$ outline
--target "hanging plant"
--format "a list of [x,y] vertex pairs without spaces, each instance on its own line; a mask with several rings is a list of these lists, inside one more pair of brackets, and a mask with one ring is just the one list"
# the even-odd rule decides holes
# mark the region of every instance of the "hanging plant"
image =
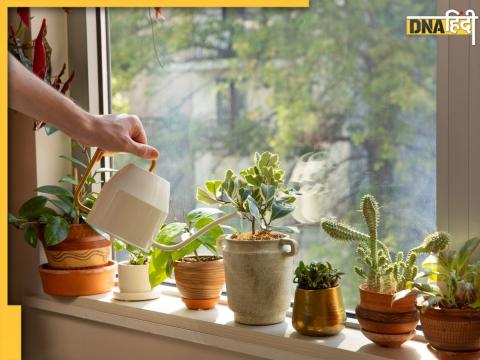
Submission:
[[[16,9],[20,20],[16,30],[11,24],[9,28],[8,45],[9,52],[15,57],[28,69],[45,82],[63,94],[67,92],[74,78],[75,74],[73,70],[64,82],[63,78],[66,68],[66,64],[63,65],[59,73],[55,76],[51,76],[51,58],[52,50],[46,38],[47,32],[47,27],[46,20],[42,18],[42,23],[36,39],[32,41],[26,40],[25,30],[31,26],[31,20],[29,8],[25,7],[20,7]],[[57,129],[49,125],[43,120],[35,120],[33,129],[38,130],[44,127],[47,134],[49,135],[57,131]],[[27,54],[27,51],[33,49],[33,62]]]

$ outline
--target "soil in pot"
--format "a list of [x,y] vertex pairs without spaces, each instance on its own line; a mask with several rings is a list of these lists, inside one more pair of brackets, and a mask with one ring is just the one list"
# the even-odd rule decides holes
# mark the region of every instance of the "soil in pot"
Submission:
[[190,256],[174,262],[174,271],[176,283],[178,289],[186,306],[190,309],[195,310],[203,309],[204,310],[214,308],[218,302],[220,294],[225,283],[225,279],[223,263],[223,259],[215,256]]
[[394,303],[392,302],[394,294],[386,294],[371,292],[366,289],[365,284],[359,287],[360,293],[360,303],[356,308],[356,315],[361,327],[362,333],[373,342],[381,346],[390,347],[397,347],[414,337],[415,333],[415,329],[419,319],[419,315],[416,306],[416,295],[408,296]]
[[421,325],[426,339],[434,349],[446,352],[477,352],[477,358],[480,358],[480,310],[470,309],[443,309],[431,307],[420,313]]
[[111,256],[111,241],[106,239],[98,233],[87,224],[71,224],[70,231],[67,238],[59,244],[52,246],[46,246],[43,236],[43,228],[39,232],[39,238],[44,246],[45,251],[47,258],[49,267],[55,269],[72,269],[98,267],[102,267],[107,265]]

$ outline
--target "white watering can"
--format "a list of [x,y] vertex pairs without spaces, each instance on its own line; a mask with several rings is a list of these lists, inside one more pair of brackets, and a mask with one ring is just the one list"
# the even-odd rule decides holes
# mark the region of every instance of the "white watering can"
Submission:
[[102,149],[97,149],[94,155],[77,187],[75,194],[75,202],[82,211],[88,214],[86,220],[88,224],[105,232],[113,237],[138,248],[148,251],[152,246],[167,251],[174,251],[184,247],[212,228],[236,216],[238,213],[231,213],[216,220],[199,230],[189,238],[173,245],[167,245],[159,244],[153,241],[159,230],[166,220],[169,211],[170,191],[170,183],[154,173],[156,166],[156,160],[153,160],[148,171],[144,170],[133,164],[128,164],[116,173],[109,181],[105,183],[92,208],[88,208],[80,199],[82,189],[95,163],[101,159],[104,153]]

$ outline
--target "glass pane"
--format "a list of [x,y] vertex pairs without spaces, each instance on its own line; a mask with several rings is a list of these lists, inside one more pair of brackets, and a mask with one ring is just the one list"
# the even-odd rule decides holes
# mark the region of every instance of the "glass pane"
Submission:
[[[226,168],[240,169],[250,164],[254,152],[268,150],[280,153],[283,165],[288,171],[288,181],[303,193],[292,216],[283,223],[300,225],[301,260],[310,261],[329,261],[346,272],[343,291],[347,307],[352,309],[356,305],[359,279],[352,270],[355,258],[351,244],[335,244],[319,228],[319,219],[326,216],[335,216],[366,230],[358,211],[360,197],[369,191],[376,196],[382,207],[380,235],[388,244],[406,250],[422,240],[426,233],[435,229],[436,147],[435,131],[436,43],[431,37],[405,37],[405,16],[436,14],[435,1],[406,0],[399,3],[380,1],[340,1],[312,2],[310,9],[168,9],[164,11],[165,21],[156,20],[152,9],[112,9],[110,13],[113,111],[137,114],[143,121],[151,143],[161,151],[157,173],[172,183],[170,220],[177,218],[197,206],[194,189],[208,179],[222,178]],[[138,159],[123,155],[114,157],[118,168],[131,161],[143,163]]]

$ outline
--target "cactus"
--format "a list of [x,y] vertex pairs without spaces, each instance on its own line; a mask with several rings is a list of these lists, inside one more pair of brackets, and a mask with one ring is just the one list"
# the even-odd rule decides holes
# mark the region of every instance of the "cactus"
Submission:
[[415,279],[418,271],[416,264],[417,254],[435,252],[445,248],[448,244],[449,240],[448,234],[440,232],[429,235],[421,245],[410,250],[405,258],[402,251],[397,252],[394,257],[385,244],[378,239],[378,229],[380,214],[378,203],[372,195],[366,194],[361,201],[361,209],[368,231],[368,235],[334,219],[321,219],[321,228],[331,237],[336,240],[357,242],[356,254],[359,265],[355,267],[355,272],[365,280],[368,290],[383,293],[393,293],[405,289],[409,283]]

